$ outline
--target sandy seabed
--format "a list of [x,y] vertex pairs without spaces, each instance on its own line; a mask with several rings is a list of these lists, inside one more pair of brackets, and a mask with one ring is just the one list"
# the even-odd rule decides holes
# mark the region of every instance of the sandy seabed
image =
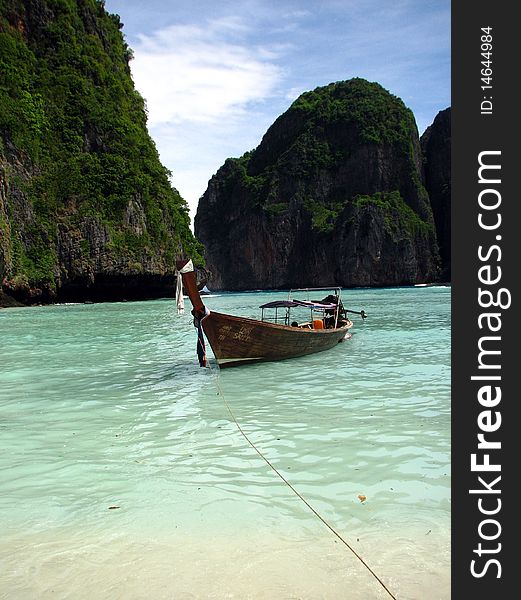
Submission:
[[[274,535],[261,531],[238,535],[200,535],[187,537],[182,533],[170,540],[136,539],[125,534],[104,539],[63,531],[4,538],[0,545],[0,598],[7,600],[110,600],[190,600],[194,599],[289,600],[381,600],[393,598],[349,549],[325,529],[313,539],[291,534]],[[450,596],[450,544],[446,532],[416,532],[423,537],[420,545],[413,538],[383,539],[375,533],[349,540],[349,544],[369,565],[397,600],[448,600]]]

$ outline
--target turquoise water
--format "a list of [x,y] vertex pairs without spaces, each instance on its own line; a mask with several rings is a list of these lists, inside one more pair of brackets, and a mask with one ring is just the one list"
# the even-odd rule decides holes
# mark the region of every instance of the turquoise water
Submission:
[[[0,313],[0,599],[146,599],[378,599],[391,597],[359,561],[267,466],[241,436],[226,407],[226,402],[253,443],[371,567],[397,599],[450,599],[450,287],[360,289],[343,292],[346,306],[369,313],[367,321],[354,316],[353,338],[326,352],[281,362],[252,365],[224,370],[199,368],[195,351],[196,337],[189,312],[177,316],[174,300],[4,309]],[[258,305],[286,294],[257,292],[206,297],[209,309],[258,317]]]

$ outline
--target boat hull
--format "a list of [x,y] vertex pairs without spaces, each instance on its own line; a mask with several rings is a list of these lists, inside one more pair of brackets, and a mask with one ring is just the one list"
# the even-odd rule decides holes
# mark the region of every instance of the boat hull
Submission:
[[304,329],[271,323],[214,312],[210,312],[201,322],[203,330],[220,367],[225,368],[253,362],[274,361],[306,355],[330,349],[345,338],[352,324],[350,321],[344,326],[334,329]]

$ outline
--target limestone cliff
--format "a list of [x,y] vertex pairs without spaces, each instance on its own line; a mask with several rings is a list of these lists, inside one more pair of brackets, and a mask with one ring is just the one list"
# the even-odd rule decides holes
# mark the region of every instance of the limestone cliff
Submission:
[[185,252],[200,264],[202,250],[190,230],[187,204],[169,182],[170,173],[161,165],[155,145],[148,134],[143,98],[135,91],[128,64],[133,54],[124,41],[118,16],[106,13],[103,0],[2,0],[0,7],[0,285],[0,304],[7,304],[7,296],[26,303],[72,300],[101,300],[146,298],[172,294],[176,259]]
[[447,282],[451,281],[451,109],[447,108],[437,114],[431,126],[427,128],[420,140],[424,159],[425,186],[430,198],[434,217],[442,264],[441,280]]
[[257,148],[238,159],[228,159],[213,177],[200,201],[195,221],[195,234],[205,246],[208,266],[212,274],[208,284],[211,289],[244,289],[337,285],[348,286],[389,286],[434,281],[438,278],[439,257],[432,213],[427,193],[422,184],[422,160],[417,129],[413,115],[402,102],[377,84],[359,78],[328,85],[303,94],[270,127]]

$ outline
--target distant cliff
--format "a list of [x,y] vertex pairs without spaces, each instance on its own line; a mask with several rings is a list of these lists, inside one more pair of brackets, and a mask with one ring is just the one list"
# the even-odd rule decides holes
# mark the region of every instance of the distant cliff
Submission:
[[432,211],[427,193],[422,184],[422,156],[414,117],[401,101],[379,85],[359,78],[328,85],[303,94],[270,127],[257,148],[238,159],[229,158],[213,177],[200,201],[195,221],[195,234],[205,246],[208,266],[213,275],[208,284],[211,289],[287,288],[297,286],[386,286],[435,281],[439,274],[439,257]]
[[437,114],[431,126],[427,128],[420,140],[424,159],[424,168],[425,186],[429,195],[434,217],[442,264],[441,280],[447,282],[451,280],[451,109],[447,108]]
[[187,204],[170,184],[168,171],[161,165],[155,145],[148,134],[143,100],[134,88],[128,64],[132,54],[122,37],[119,17],[106,13],[103,0],[2,0],[0,7],[0,305],[16,300],[28,303],[62,300],[102,300],[150,297],[172,294],[176,257],[186,252],[200,264],[202,249],[190,232]]

